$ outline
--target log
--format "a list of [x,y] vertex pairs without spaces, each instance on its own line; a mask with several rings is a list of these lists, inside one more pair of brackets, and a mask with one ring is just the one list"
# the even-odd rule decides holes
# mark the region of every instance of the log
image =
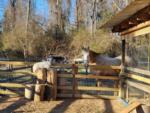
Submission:
[[44,99],[44,97],[45,85],[41,85],[39,84],[44,84],[46,80],[46,74],[47,70],[45,69],[39,69],[39,71],[38,69],[36,73],[37,75],[37,82],[35,88],[34,101],[37,102],[45,100]]

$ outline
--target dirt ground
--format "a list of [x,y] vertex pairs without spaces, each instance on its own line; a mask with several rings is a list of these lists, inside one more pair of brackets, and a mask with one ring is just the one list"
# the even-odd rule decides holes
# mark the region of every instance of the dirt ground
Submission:
[[121,110],[124,106],[120,100],[112,100],[94,99],[78,99],[74,100],[70,99],[61,100],[45,102],[40,102],[36,103],[32,101],[27,100],[23,98],[17,97],[13,98],[1,98],[0,101],[0,113],[116,113]]

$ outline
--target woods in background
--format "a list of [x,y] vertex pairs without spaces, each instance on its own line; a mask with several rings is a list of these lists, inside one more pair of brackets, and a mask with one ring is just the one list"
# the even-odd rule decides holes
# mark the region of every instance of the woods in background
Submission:
[[[127,5],[127,1],[125,2],[121,0],[72,0],[41,0],[43,3],[43,7],[47,7],[46,8],[43,13],[38,9],[37,0],[8,0],[8,4],[5,10],[3,24],[3,30],[0,42],[2,43],[0,47],[10,58],[15,57],[23,58],[38,57],[43,58],[41,57],[46,57],[50,54],[54,54],[61,55],[72,58],[72,57],[76,57],[80,55],[80,50],[82,46],[88,46],[97,52],[104,53],[114,56],[119,53],[120,49],[120,43],[114,35],[110,34],[108,30],[103,30],[99,29],[99,24],[103,23],[121,8],[123,8]],[[112,1],[112,6],[107,5]],[[116,49],[118,49],[118,53],[115,53]]]

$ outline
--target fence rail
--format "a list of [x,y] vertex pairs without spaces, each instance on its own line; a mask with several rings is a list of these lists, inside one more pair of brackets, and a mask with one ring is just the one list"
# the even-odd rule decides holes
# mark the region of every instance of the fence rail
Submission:
[[128,72],[133,72],[145,75],[150,77],[150,71],[146,70],[139,69],[137,68],[127,67],[126,70]]
[[20,65],[32,65],[36,62],[29,62],[17,61],[0,61],[0,64],[3,65],[13,65],[17,66]]

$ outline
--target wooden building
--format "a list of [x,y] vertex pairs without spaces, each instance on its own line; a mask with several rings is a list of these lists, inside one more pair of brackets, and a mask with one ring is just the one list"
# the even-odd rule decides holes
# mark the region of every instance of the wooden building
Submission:
[[[132,87],[137,88],[142,92],[146,92],[148,97],[149,97],[148,101],[150,101],[150,71],[148,70],[138,69],[140,68],[126,67],[124,66],[125,58],[126,40],[129,38],[133,38],[150,33],[150,0],[135,0],[124,9],[120,12],[114,16],[107,22],[101,27],[106,28],[110,28],[113,33],[117,33],[121,36],[122,42],[122,70],[123,74],[121,74],[120,78],[122,89],[120,96],[123,98],[129,99],[128,98],[128,87]],[[147,105],[147,102],[146,103]]]

